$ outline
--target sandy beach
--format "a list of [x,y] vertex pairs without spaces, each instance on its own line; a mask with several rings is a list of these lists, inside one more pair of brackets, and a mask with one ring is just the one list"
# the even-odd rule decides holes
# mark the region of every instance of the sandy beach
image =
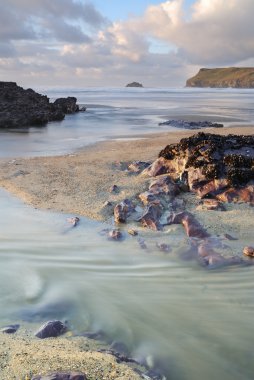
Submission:
[[[134,197],[146,187],[148,179],[141,176],[130,176],[128,172],[120,169],[120,164],[137,160],[146,161],[153,161],[167,144],[178,142],[182,138],[188,137],[199,131],[192,130],[150,135],[142,138],[122,141],[108,141],[92,145],[74,153],[64,156],[27,158],[19,158],[11,160],[5,159],[0,161],[0,185],[7,190],[27,203],[37,208],[81,215],[101,221],[109,220],[112,213],[112,208],[103,206],[105,202],[110,201],[114,204],[126,198]],[[241,126],[221,129],[206,129],[206,132],[221,134],[253,134],[253,126]],[[109,189],[115,184],[121,189],[118,194],[112,194]]]
[[44,375],[59,371],[80,372],[85,374],[89,380],[105,379],[110,380],[138,380],[142,378],[128,366],[125,364],[118,364],[115,357],[104,353],[96,352],[99,346],[96,342],[83,337],[71,337],[67,332],[66,337],[50,338],[44,340],[40,340],[34,337],[30,328],[26,329],[23,328],[14,335],[1,334],[0,355],[0,378],[6,380],[22,379],[30,380],[33,375]]

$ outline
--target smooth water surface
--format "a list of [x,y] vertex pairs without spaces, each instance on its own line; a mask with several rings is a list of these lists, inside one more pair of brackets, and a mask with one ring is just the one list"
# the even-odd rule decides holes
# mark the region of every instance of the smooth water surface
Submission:
[[173,249],[171,253],[165,254],[158,252],[151,239],[148,252],[140,250],[136,239],[125,234],[125,240],[121,242],[110,242],[99,232],[107,226],[82,218],[79,226],[72,228],[66,221],[67,215],[43,212],[30,208],[1,191],[0,196],[1,217],[0,224],[0,323],[18,322],[22,319],[28,321],[44,321],[55,317],[69,320],[70,326],[75,332],[104,330],[113,339],[126,342],[135,358],[149,357],[166,372],[169,380],[203,380],[222,379],[226,380],[253,379],[254,364],[253,341],[254,337],[253,326],[254,299],[253,290],[254,267],[238,267],[215,271],[206,271],[195,263],[180,261],[176,252],[186,239],[177,226],[176,230],[164,234],[163,241],[169,243]]
[[193,89],[189,88],[179,89],[154,89],[128,88],[118,89],[90,88],[88,89],[63,89],[59,90],[39,89],[38,91],[47,95],[53,100],[59,97],[68,96],[76,96],[78,103],[87,106],[87,111],[71,115],[67,115],[63,121],[49,123],[46,127],[32,128],[28,130],[22,130],[11,133],[0,132],[0,157],[56,155],[63,154],[92,143],[110,138],[127,138],[139,135],[174,130],[168,126],[158,126],[158,123],[169,119],[202,120],[210,119],[215,122],[223,122],[225,126],[232,124],[241,124],[254,122],[254,90],[230,89]]

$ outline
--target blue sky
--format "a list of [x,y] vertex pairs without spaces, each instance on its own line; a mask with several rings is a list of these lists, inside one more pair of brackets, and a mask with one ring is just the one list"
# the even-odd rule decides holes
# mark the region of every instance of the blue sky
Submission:
[[184,87],[187,78],[193,75],[202,67],[254,66],[254,0],[128,0],[124,1],[116,0],[9,0],[1,1],[0,12],[0,80],[8,80],[15,81],[24,87],[43,86],[83,87],[90,86],[108,86],[121,87],[132,81],[139,81],[146,87]]
[[[131,15],[135,15],[140,16],[145,10],[149,5],[158,5],[163,1],[157,0],[126,0],[122,1],[118,0],[94,0],[93,2],[98,9],[107,17],[113,21],[121,19],[122,20],[127,19]],[[184,0],[184,4],[185,10],[188,10],[190,6],[194,3],[194,0]]]

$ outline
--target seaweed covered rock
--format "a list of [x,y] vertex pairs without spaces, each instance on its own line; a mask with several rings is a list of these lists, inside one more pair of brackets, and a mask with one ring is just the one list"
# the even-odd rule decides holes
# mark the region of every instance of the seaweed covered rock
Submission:
[[[195,191],[200,198],[209,197],[213,197],[223,201],[231,202],[234,201],[242,201],[254,204],[254,136],[232,135],[224,136],[200,132],[188,138],[184,138],[177,144],[172,144],[165,147],[159,154],[159,158],[152,164],[151,168],[146,169],[146,174],[157,175],[156,171],[150,169],[159,166],[163,159],[163,172],[169,174],[172,179],[185,183],[191,191]],[[157,174],[162,174],[159,170]]]
[[63,120],[66,113],[71,113],[79,111],[79,107],[76,103],[77,99],[73,97],[63,98],[58,99],[53,103],[50,102],[48,97],[40,94],[31,89],[24,89],[16,84],[15,82],[6,82],[0,81],[0,128],[20,128],[45,125],[47,122],[52,121]]

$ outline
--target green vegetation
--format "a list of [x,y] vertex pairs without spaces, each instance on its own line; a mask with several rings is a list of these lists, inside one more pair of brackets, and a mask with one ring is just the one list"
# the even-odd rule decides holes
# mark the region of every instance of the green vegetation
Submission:
[[229,68],[217,68],[213,69],[201,68],[197,74],[193,77],[187,80],[186,87],[205,87],[224,88],[228,87],[237,88],[254,88],[254,68],[243,68],[231,67]]

